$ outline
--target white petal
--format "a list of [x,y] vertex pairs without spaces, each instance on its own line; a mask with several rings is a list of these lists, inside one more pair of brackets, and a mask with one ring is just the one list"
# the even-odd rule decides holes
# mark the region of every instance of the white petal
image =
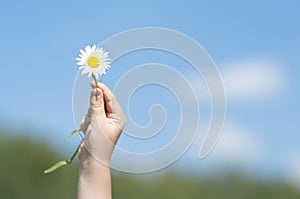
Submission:
[[84,63],[82,62],[77,62],[77,65],[84,65]]
[[82,61],[82,58],[76,58],[77,61]]
[[84,56],[86,56],[87,55],[85,51],[81,49],[80,48],[80,53]]
[[92,52],[88,55],[91,56],[96,56],[95,53],[96,52]]
[[85,50],[87,54],[90,54],[92,50],[90,46],[89,45],[85,47]]
[[96,49],[96,45],[93,45],[92,47],[92,51],[95,51]]
[[98,48],[94,51],[97,53],[102,54],[102,51]]

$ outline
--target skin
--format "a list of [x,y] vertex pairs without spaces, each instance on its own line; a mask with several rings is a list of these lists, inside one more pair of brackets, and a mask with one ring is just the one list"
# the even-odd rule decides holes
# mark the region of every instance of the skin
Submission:
[[80,164],[77,199],[109,199],[112,197],[111,190],[110,160],[115,146],[125,124],[125,117],[113,93],[104,84],[98,83],[98,89],[94,82],[91,83],[92,91],[90,97],[90,107],[88,112],[82,121],[81,126],[82,131],[86,134],[85,140],[80,147],[78,154],[79,156]]

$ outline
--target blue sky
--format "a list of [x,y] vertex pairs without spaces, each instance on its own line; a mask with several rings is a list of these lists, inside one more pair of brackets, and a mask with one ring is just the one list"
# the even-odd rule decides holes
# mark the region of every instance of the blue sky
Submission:
[[[208,161],[219,161],[251,165],[263,172],[271,170],[277,173],[285,173],[291,170],[300,177],[300,171],[295,169],[300,162],[300,149],[299,145],[300,135],[298,130],[300,105],[299,84],[300,30],[299,21],[300,15],[298,9],[300,4],[297,0],[277,1],[162,1],[157,0],[151,1],[37,1],[29,0],[27,1],[6,1],[1,3],[0,16],[1,71],[0,76],[0,126],[14,129],[33,130],[28,136],[36,136],[40,139],[46,139],[56,147],[66,143],[65,138],[70,130],[74,128],[71,105],[73,85],[77,71],[75,60],[81,48],[88,44],[97,44],[111,36],[127,29],[151,26],[174,29],[192,37],[207,50],[224,76],[224,81],[228,88],[227,122],[225,126],[223,144],[220,140],[219,152],[212,153]],[[159,62],[160,55],[154,53],[151,59],[145,51],[143,56],[130,56],[119,61],[125,66],[121,71],[125,71],[136,65],[155,60]],[[243,159],[237,154],[232,154],[232,151],[244,150],[250,154],[249,150],[255,148],[259,155]],[[116,66],[104,79],[112,89],[119,75],[113,75],[113,71],[118,71]],[[247,139],[246,143],[239,148],[228,149],[225,135],[230,135],[227,139],[237,145]],[[61,146],[71,151],[75,145],[69,142],[67,146]],[[248,78],[250,82],[239,83]],[[169,57],[164,55],[162,63]],[[149,88],[149,94],[156,93]]]

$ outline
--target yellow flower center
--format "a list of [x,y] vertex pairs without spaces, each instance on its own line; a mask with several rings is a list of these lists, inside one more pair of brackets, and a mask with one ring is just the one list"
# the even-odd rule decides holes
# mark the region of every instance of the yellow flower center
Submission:
[[95,56],[90,56],[87,61],[87,63],[90,67],[95,68],[97,68],[99,66],[99,62],[100,62],[99,58]]

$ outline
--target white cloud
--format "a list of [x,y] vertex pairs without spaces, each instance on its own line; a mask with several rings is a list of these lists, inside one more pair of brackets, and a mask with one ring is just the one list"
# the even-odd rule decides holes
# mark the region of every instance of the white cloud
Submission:
[[255,134],[235,123],[227,123],[224,128],[223,134],[222,135],[214,150],[213,150],[211,155],[214,160],[232,164],[244,164],[255,163],[260,160],[262,152],[262,143],[260,139]]
[[223,69],[221,72],[223,76],[225,86],[228,99],[228,101],[248,101],[259,100],[273,97],[281,92],[285,85],[285,76],[280,68],[279,64],[271,60],[266,60],[260,59],[254,60],[248,59],[250,60],[245,60],[232,62],[224,65]]
[[[280,96],[286,87],[287,79],[286,75],[281,64],[277,62],[270,59],[243,59],[241,60],[237,60],[227,63],[222,64],[221,63],[222,67],[218,67],[222,76],[226,94],[227,100],[230,103],[243,102],[252,102],[271,99],[275,97]],[[194,90],[199,102],[206,104],[210,102],[210,98],[209,93],[202,78],[198,74],[190,73],[185,76],[189,82]],[[186,100],[188,103],[191,99],[188,95]],[[183,87],[181,92],[185,92],[185,88]],[[168,81],[173,81],[171,76]]]

